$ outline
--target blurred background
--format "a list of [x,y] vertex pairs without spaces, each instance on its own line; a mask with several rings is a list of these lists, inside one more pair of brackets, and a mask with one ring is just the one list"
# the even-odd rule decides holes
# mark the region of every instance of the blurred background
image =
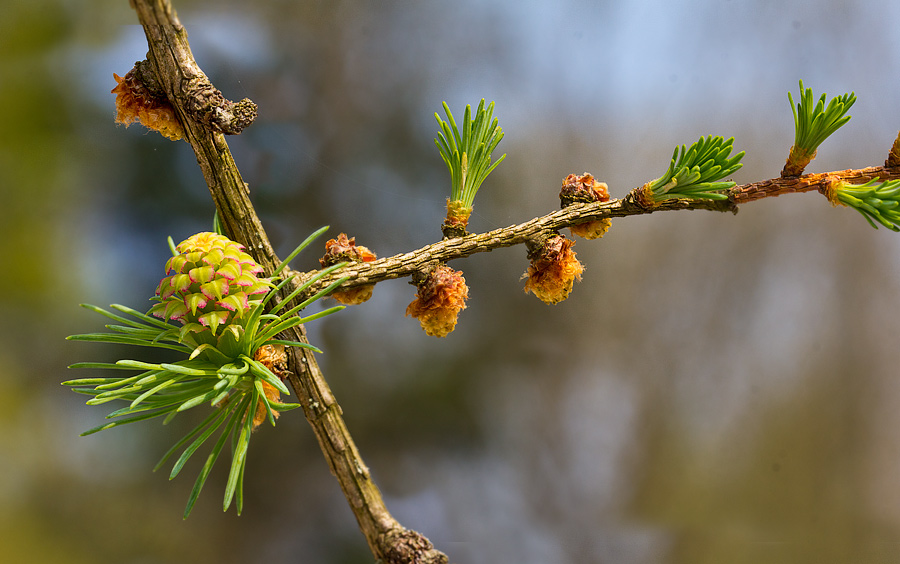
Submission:
[[[683,211],[617,220],[602,241],[576,243],[585,274],[568,301],[550,307],[522,291],[526,250],[518,246],[453,262],[470,284],[470,300],[455,332],[442,341],[427,336],[403,313],[416,292],[404,279],[379,284],[372,300],[309,326],[312,340],[356,441],[393,514],[459,563],[883,563],[900,561],[900,381],[897,370],[900,234],[871,228],[860,215],[811,192],[745,205],[738,215]],[[674,147],[708,134],[736,137],[735,148],[747,152],[737,183],[777,177],[794,137],[787,95],[801,78],[818,95],[856,91],[852,121],[822,145],[809,173],[882,164],[900,126],[900,4],[890,0],[626,2],[553,1],[423,2],[176,0],[200,65],[229,99],[251,98],[260,105],[259,120],[229,142],[272,240],[282,257],[310,232],[326,223],[385,257],[438,241],[450,177],[433,143],[442,100],[458,115],[482,98],[495,101],[508,157],[480,190],[470,231],[486,231],[557,210],[560,181],[569,173],[592,172],[618,197],[665,172]],[[80,302],[148,307],[168,254],[166,241],[210,229],[213,206],[189,145],[114,124],[113,86],[148,49],[126,0],[7,2],[0,25],[0,310],[0,544],[7,562],[123,563],[240,562],[351,564],[373,559],[301,413],[292,412],[256,434],[248,458],[244,515],[220,511],[227,465],[217,466],[189,520],[180,518],[202,456],[173,481],[151,469],[170,445],[203,416],[200,409],[163,428],[156,420],[80,438],[108,413],[58,383],[88,374],[65,369],[72,362],[134,357],[134,350],[66,341],[65,335],[100,330],[104,319],[77,307]],[[319,248],[293,263],[300,270],[316,268]]]

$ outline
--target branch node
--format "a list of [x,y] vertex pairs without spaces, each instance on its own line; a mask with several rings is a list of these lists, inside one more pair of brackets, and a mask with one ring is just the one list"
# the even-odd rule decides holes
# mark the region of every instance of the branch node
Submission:
[[893,168],[894,167],[900,167],[900,133],[899,133],[893,144],[888,156],[887,160],[885,162],[885,167]]
[[384,564],[448,564],[448,558],[445,554],[435,549],[430,541],[418,532],[400,527],[395,527],[380,535],[378,541],[383,557],[380,561]]
[[828,174],[824,177],[817,190],[826,197],[833,207],[836,207],[842,204],[838,198],[837,191],[844,183],[836,176]]
[[597,181],[590,173],[586,172],[582,175],[570,174],[563,180],[559,196],[561,203],[561,208],[564,208],[575,203],[582,203],[605,202],[609,200],[608,186],[606,183]]
[[641,186],[630,191],[623,199],[623,205],[646,211],[651,211],[660,205],[656,202],[649,193],[650,184],[649,182]]
[[804,170],[809,163],[816,158],[817,151],[808,152],[801,148],[798,148],[796,145],[791,147],[789,155],[780,174],[781,178],[797,178],[803,175]]
[[234,135],[238,134],[252,123],[257,116],[257,105],[249,99],[244,99],[236,103],[227,100],[219,90],[215,88],[206,76],[200,76],[189,80],[183,91],[185,98],[184,108],[190,117],[215,132],[220,133]]
[[447,199],[447,213],[446,218],[442,224],[441,229],[444,239],[449,239],[461,237],[468,235],[467,228],[469,218],[473,210],[472,206],[467,204],[461,200],[453,200]]
[[133,70],[135,77],[139,82],[148,92],[152,96],[159,99],[166,100],[166,95],[164,90],[159,81],[153,66],[148,59],[144,59],[135,63]]
[[416,269],[411,275],[408,283],[417,287],[418,287],[425,283],[435,269],[436,270],[441,264],[441,261],[433,260],[428,262],[421,267]]
[[528,238],[525,242],[527,253],[527,259],[531,260],[541,253],[551,238],[562,236],[558,231],[553,231],[551,232],[541,232],[532,237]]

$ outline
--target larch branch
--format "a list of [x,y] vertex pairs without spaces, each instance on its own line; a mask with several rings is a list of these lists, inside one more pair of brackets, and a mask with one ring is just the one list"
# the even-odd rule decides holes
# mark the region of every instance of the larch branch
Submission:
[[[174,107],[197,159],[228,235],[243,245],[269,273],[280,264],[250,201],[249,192],[233,160],[222,133],[237,133],[255,118],[255,105],[248,100],[231,104],[214,88],[193,59],[185,32],[168,0],[131,0],[144,27],[150,49],[148,57],[161,87]],[[499,248],[532,243],[570,226],[603,219],[677,210],[737,211],[740,205],[768,197],[817,190],[825,194],[831,182],[864,183],[878,176],[883,181],[900,178],[900,135],[884,166],[777,178],[735,186],[724,200],[672,199],[651,206],[643,205],[633,190],[625,198],[599,203],[576,203],[526,222],[492,231],[447,238],[414,251],[372,261],[352,263],[318,280],[300,300],[345,277],[344,288],[378,283],[386,280],[413,276],[436,264]],[[447,556],[434,549],[426,537],[404,528],[390,515],[342,419],[341,411],[311,351],[293,348],[289,357],[290,381],[329,465],[340,484],[375,557],[386,563],[447,563]],[[308,343],[302,325],[286,338]],[[301,283],[315,275],[316,271],[303,273],[287,270]]]
[[[222,105],[224,100],[199,68],[192,55],[185,31],[168,0],[131,0],[144,28],[150,50],[148,59],[155,70],[159,84],[166,94],[185,130],[185,137],[192,147],[229,238],[241,243],[268,272],[272,272],[279,261],[250,200],[248,191],[222,133],[236,133],[226,122],[246,125],[255,115],[255,105],[248,101]],[[323,375],[311,350],[291,347],[289,357],[290,383],[316,436],[330,468],[340,485],[375,558],[387,563],[445,564],[448,557],[435,549],[426,537],[401,525],[389,514],[378,489],[372,480],[342,417],[342,412]],[[301,326],[291,330],[288,339],[308,343],[305,329]]]
[[[866,168],[813,174],[791,178],[778,178],[735,186],[731,189],[727,200],[699,200],[677,199],[667,200],[652,208],[641,207],[631,193],[626,198],[586,204],[577,203],[523,223],[487,232],[445,239],[410,252],[367,262],[352,263],[324,277],[306,291],[309,296],[346,276],[348,280],[341,286],[346,288],[376,283],[387,280],[408,277],[436,262],[445,262],[466,257],[479,252],[489,252],[499,248],[519,245],[576,224],[607,218],[616,218],[665,211],[688,210],[730,211],[737,214],[738,205],[773,196],[817,190],[824,193],[829,182],[839,180],[854,183],[864,183],[876,177],[884,181],[900,178],[900,167],[870,167]],[[317,271],[306,272],[288,271],[298,276],[301,281],[310,279]]]

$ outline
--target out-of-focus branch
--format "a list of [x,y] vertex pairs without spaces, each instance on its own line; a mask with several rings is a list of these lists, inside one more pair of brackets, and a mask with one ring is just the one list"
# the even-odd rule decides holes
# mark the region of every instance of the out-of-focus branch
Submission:
[[[248,101],[235,104],[223,104],[221,96],[200,69],[192,56],[186,33],[168,0],[131,0],[144,28],[150,50],[148,56],[159,85],[172,105],[185,131],[185,137],[192,147],[229,238],[243,244],[267,272],[272,272],[279,262],[249,198],[249,192],[232,157],[222,132],[235,133],[227,124],[245,125],[255,117],[255,105]],[[294,348],[289,356],[290,383],[318,440],[332,473],[336,476],[375,558],[386,563],[447,563],[447,556],[434,549],[427,537],[403,527],[389,514],[342,418],[341,411],[311,351]],[[286,338],[308,343],[304,328],[300,325]]]

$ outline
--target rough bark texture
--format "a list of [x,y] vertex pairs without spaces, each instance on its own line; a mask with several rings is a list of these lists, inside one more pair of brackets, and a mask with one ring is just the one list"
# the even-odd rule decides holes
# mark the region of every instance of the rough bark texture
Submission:
[[[174,107],[186,133],[229,237],[245,245],[254,257],[269,273],[280,263],[249,199],[249,191],[238,170],[222,133],[235,133],[250,123],[255,115],[255,105],[247,100],[236,104],[225,101],[197,65],[191,53],[186,33],[170,4],[163,0],[134,0],[133,5],[144,28],[150,49],[148,61],[158,85]],[[435,549],[427,538],[400,525],[387,510],[342,418],[341,410],[310,350],[292,348],[288,358],[289,381],[316,436],[332,472],[336,476],[375,558],[387,564],[446,563],[448,557]],[[285,338],[308,343],[304,327],[297,327]]]
[[855,184],[862,184],[876,177],[883,181],[892,180],[900,178],[900,169],[893,167],[867,167],[867,168],[811,174],[797,177],[784,177],[738,186],[732,189],[731,199],[737,204],[742,204],[763,198],[785,194],[818,190],[824,194],[829,181],[839,180]]
[[[519,224],[486,232],[445,239],[408,253],[382,258],[371,262],[351,264],[323,278],[308,290],[307,294],[311,295],[344,276],[349,278],[342,287],[350,287],[410,276],[436,261],[445,262],[481,252],[489,252],[499,248],[525,244],[575,224],[607,218],[612,218],[675,210],[703,210],[738,213],[738,205],[773,196],[817,190],[824,194],[829,181],[842,180],[853,183],[864,183],[876,177],[884,181],[900,178],[900,167],[870,167],[866,168],[813,174],[798,177],[778,178],[736,186],[731,189],[728,200],[696,200],[676,199],[664,201],[651,208],[640,204],[635,198],[634,191],[624,198],[606,202],[574,203],[564,208]],[[297,273],[300,279],[310,279],[316,272]]]

